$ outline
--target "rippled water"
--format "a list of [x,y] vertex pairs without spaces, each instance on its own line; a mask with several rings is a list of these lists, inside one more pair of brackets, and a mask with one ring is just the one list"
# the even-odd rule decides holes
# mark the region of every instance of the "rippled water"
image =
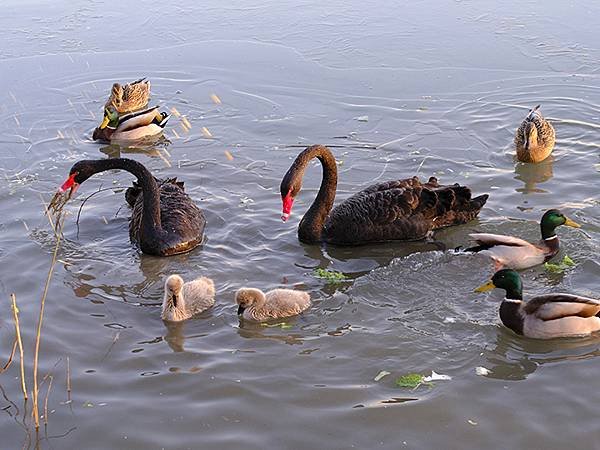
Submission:
[[[19,302],[29,374],[38,306],[55,241],[42,208],[77,159],[122,155],[142,161],[159,177],[178,176],[208,217],[206,244],[189,254],[163,259],[143,255],[128,241],[128,213],[122,194],[133,178],[122,171],[99,174],[85,183],[72,203],[46,306],[39,373],[53,375],[48,428],[37,441],[42,448],[290,448],[556,448],[597,446],[597,339],[540,342],[519,338],[498,324],[499,291],[487,297],[471,293],[492,271],[481,259],[440,250],[464,244],[474,229],[537,238],[539,217],[548,207],[561,207],[584,227],[580,230],[560,229],[562,251],[578,263],[573,271],[556,275],[537,267],[523,273],[528,294],[558,290],[598,295],[600,210],[597,194],[600,103],[596,17],[600,8],[595,2],[513,2],[492,6],[469,1],[438,2],[424,1],[391,7],[382,2],[301,2],[293,6],[275,2],[199,5],[189,0],[151,5],[133,15],[137,2],[125,1],[115,10],[104,2],[65,2],[51,7],[35,0],[7,2],[10,13],[0,17],[0,168],[0,294],[5,300],[14,291]],[[279,180],[303,146],[315,143],[331,145],[339,162],[338,200],[376,181],[419,175],[468,184],[475,193],[491,193],[478,221],[436,234],[436,242],[379,244],[354,249],[300,245],[295,235],[299,217],[316,195],[321,168],[311,165],[290,223],[280,223]],[[102,146],[90,140],[112,81],[150,77],[154,102],[182,112],[193,126],[188,133],[174,116],[161,143],[138,147]],[[238,287],[250,284],[265,288],[294,285],[311,292],[313,309],[281,326],[240,325],[232,297]],[[216,307],[183,325],[165,325],[158,316],[164,276],[174,271],[188,278],[201,274],[214,278],[218,290]],[[536,166],[514,163],[511,148],[514,130],[529,108],[538,103],[556,127],[557,143],[552,159]],[[36,445],[20,394],[15,365],[0,377],[0,432],[3,449]],[[410,390],[395,387],[394,379],[409,372],[429,374],[431,369],[454,378]],[[13,326],[7,300],[0,316],[0,351],[4,362],[11,349]],[[330,286],[310,274],[315,266],[343,271],[351,280]],[[65,362],[70,361],[72,401],[67,403]],[[99,188],[109,188],[86,201],[77,227],[76,218],[82,200]],[[486,376],[475,375],[478,365],[492,371]],[[373,380],[382,369],[392,373],[378,382]]]

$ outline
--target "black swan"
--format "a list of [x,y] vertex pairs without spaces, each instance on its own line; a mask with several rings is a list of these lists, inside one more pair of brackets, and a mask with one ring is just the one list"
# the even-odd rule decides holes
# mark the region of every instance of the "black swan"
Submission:
[[306,243],[324,242],[339,245],[357,245],[372,242],[395,240],[417,240],[425,238],[430,231],[449,226],[466,223],[476,217],[488,198],[487,194],[472,198],[470,188],[456,184],[449,186],[439,185],[436,178],[431,177],[427,183],[421,183],[417,177],[375,184],[355,194],[332,209],[336,193],[337,181],[337,170],[335,158],[327,147],[320,145],[314,145],[301,152],[295,160],[282,180],[280,190],[283,203],[282,220],[286,221],[290,214],[294,199],[301,190],[303,175],[307,165],[313,158],[318,158],[323,166],[323,176],[319,191],[315,200],[300,222],[298,229],[299,241]]
[[158,182],[142,164],[134,160],[123,158],[97,160],[82,160],[73,165],[69,173],[69,177],[58,190],[63,193],[70,189],[70,197],[74,194],[80,184],[96,173],[116,169],[125,170],[137,177],[137,183],[126,192],[126,199],[134,206],[129,226],[129,232],[131,240],[138,243],[143,252],[150,255],[167,256],[188,252],[202,243],[206,221],[203,213],[183,190],[183,183],[170,179]]

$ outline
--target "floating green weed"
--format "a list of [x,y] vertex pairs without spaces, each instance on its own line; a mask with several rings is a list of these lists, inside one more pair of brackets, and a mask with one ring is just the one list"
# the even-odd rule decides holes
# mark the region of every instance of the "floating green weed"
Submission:
[[329,283],[338,283],[344,281],[349,278],[341,272],[337,271],[319,268],[315,268],[313,271],[313,276],[317,278],[323,279]]
[[544,267],[548,272],[555,273],[562,273],[576,266],[577,265],[569,256],[565,255],[562,261],[556,263],[552,263],[548,262],[544,263]]
[[418,387],[423,384],[430,386],[432,386],[432,383],[424,381],[424,376],[420,374],[416,373],[411,373],[404,375],[397,378],[395,383],[397,387],[406,388],[416,389]]

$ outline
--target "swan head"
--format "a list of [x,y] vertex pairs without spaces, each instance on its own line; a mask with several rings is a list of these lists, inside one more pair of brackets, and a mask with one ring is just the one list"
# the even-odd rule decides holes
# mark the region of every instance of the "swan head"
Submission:
[[259,305],[266,301],[265,295],[260,289],[252,288],[240,288],[235,295],[235,300],[238,305],[238,309],[237,314],[242,315],[246,309],[252,306]]
[[169,276],[165,282],[164,291],[164,297],[162,307],[163,311],[161,316],[165,319],[167,319],[173,315],[173,312],[179,309],[183,306],[183,302],[182,291],[184,283],[183,279],[178,275],[174,274]]
[[297,171],[294,164],[288,171],[281,182],[280,189],[282,201],[282,215],[281,217],[284,222],[289,218],[296,195],[300,192],[302,185],[302,180],[301,176],[297,176]]
[[69,176],[58,189],[58,193],[64,193],[68,190],[70,190],[69,196],[73,196],[79,187],[79,185],[96,173],[93,166],[89,163],[91,161],[83,160],[74,164],[70,169]]

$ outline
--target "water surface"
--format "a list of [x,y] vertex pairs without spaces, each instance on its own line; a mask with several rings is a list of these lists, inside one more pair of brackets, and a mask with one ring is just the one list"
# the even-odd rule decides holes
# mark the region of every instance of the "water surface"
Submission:
[[[163,259],[143,255],[128,241],[128,211],[122,194],[133,178],[122,172],[101,173],[85,183],[70,207],[44,321],[40,374],[53,373],[48,430],[39,443],[42,448],[327,448],[480,448],[487,446],[542,448],[595,447],[598,435],[596,385],[599,345],[596,339],[540,342],[519,338],[498,324],[499,291],[487,296],[471,293],[492,271],[482,260],[441,250],[465,244],[469,231],[490,231],[537,239],[539,219],[545,209],[558,206],[584,226],[581,230],[560,229],[561,257],[567,253],[579,264],[571,272],[555,275],[536,267],[523,273],[529,295],[559,290],[591,295],[598,292],[600,208],[597,196],[600,99],[596,18],[600,8],[595,2],[513,2],[492,6],[470,1],[420,2],[388,7],[384,2],[299,2],[293,6],[275,2],[198,5],[190,0],[151,5],[131,16],[135,2],[125,1],[115,10],[104,2],[66,2],[50,7],[41,1],[9,2],[10,13],[0,17],[0,87],[0,289],[3,299],[14,291],[19,301],[29,372],[39,300],[55,242],[42,207],[78,159],[124,155],[141,161],[159,177],[178,176],[208,217],[206,244],[189,254]],[[351,249],[302,245],[296,239],[297,222],[316,194],[321,174],[318,164],[310,166],[291,221],[280,223],[279,181],[296,154],[312,143],[331,145],[339,164],[338,200],[376,181],[419,175],[468,184],[476,194],[490,192],[490,199],[477,221],[436,234],[437,243],[383,244]],[[193,126],[188,132],[175,116],[160,143],[131,147],[98,145],[90,140],[112,81],[150,77],[154,102],[183,113]],[[312,293],[315,307],[281,327],[239,324],[232,294],[244,284],[267,288],[296,286]],[[158,318],[163,279],[174,271],[187,278],[201,274],[212,277],[219,289],[215,308],[184,324],[166,325]],[[514,163],[511,146],[514,130],[529,108],[539,103],[556,128],[558,143],[551,159],[536,166]],[[0,376],[0,433],[7,448],[35,445],[26,434],[16,368]],[[394,387],[396,377],[411,372],[429,374],[432,369],[454,379],[412,391]],[[11,350],[13,327],[7,301],[0,322],[3,361]],[[315,267],[344,271],[351,281],[330,286],[310,274]],[[67,356],[71,366],[72,402],[67,402],[65,366]],[[75,219],[84,197],[110,186],[84,203],[78,226]],[[490,369],[488,376],[475,375],[478,365]],[[392,373],[376,383],[373,379],[383,369]]]

